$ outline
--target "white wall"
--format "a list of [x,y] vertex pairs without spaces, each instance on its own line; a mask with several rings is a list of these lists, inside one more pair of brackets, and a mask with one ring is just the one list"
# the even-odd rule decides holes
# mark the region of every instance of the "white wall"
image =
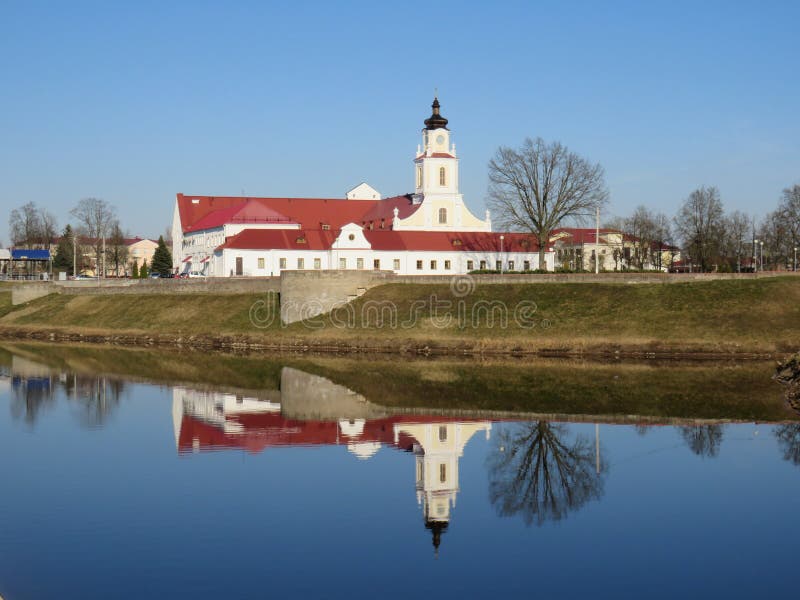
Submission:
[[[333,249],[329,251],[299,250],[244,250],[226,249],[212,259],[210,274],[217,276],[229,276],[236,271],[236,257],[241,256],[243,263],[243,276],[278,276],[281,271],[281,257],[286,261],[286,270],[298,270],[298,259],[303,258],[302,270],[315,270],[314,260],[319,259],[319,269],[340,269],[340,260],[345,258],[347,270],[358,270],[358,259],[362,259],[362,270],[374,270],[374,260],[380,260],[379,270],[391,270],[403,275],[450,275],[465,274],[469,272],[468,261],[473,261],[472,270],[481,268],[481,261],[486,261],[486,269],[495,269],[496,260],[503,260],[503,270],[510,270],[509,261],[514,261],[514,270],[522,270],[525,259],[530,261],[530,269],[538,269],[538,253],[490,253],[479,252],[375,251],[367,249]],[[549,270],[553,270],[554,256],[551,252],[545,255]],[[394,259],[400,259],[400,269],[394,270]],[[422,269],[417,269],[417,261],[422,261]],[[259,258],[263,258],[263,268],[259,267]],[[446,261],[450,261],[450,269],[445,268]],[[430,261],[437,261],[434,269]]]

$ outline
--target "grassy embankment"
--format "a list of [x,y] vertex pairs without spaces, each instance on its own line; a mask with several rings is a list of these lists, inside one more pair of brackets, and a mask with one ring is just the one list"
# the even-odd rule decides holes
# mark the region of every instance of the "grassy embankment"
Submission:
[[[250,307],[258,300],[270,301],[272,297],[251,295],[49,296],[18,307],[10,307],[9,291],[0,291],[0,332],[33,330],[66,331],[84,334],[143,334],[209,338],[226,336],[256,343],[334,347],[356,346],[390,350],[446,347],[466,351],[603,351],[761,353],[796,351],[800,343],[800,277],[777,277],[768,279],[696,282],[675,284],[518,284],[478,286],[467,298],[455,298],[447,285],[388,285],[372,289],[348,308],[336,312],[338,327],[328,318],[317,318],[311,328],[299,323],[283,328],[277,318],[266,328],[255,327],[250,319]],[[473,324],[471,317],[475,303],[498,301],[509,307],[508,327],[489,326],[484,310]],[[520,327],[513,318],[513,309],[522,300],[536,303],[532,329]],[[394,303],[398,326],[378,322],[377,311],[364,310],[368,303]],[[452,307],[438,312],[453,315],[439,320],[432,306],[443,301],[453,301]],[[461,299],[468,319],[465,327],[460,327],[456,315]]]
[[98,374],[223,390],[278,390],[282,366],[290,366],[328,379],[362,394],[367,400],[385,407],[439,411],[495,411],[533,413],[550,418],[586,415],[602,416],[610,420],[643,420],[700,419],[778,421],[800,419],[785,407],[782,387],[772,380],[773,366],[766,362],[708,363],[605,363],[574,360],[468,360],[451,358],[432,360],[396,360],[350,357],[233,355],[222,353],[27,343],[7,346],[15,353],[57,369],[93,375]]

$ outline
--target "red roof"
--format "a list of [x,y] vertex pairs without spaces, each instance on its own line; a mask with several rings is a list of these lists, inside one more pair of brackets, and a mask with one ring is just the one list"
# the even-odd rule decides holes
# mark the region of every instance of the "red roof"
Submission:
[[241,223],[256,224],[261,223],[292,224],[291,220],[262,203],[258,202],[245,202],[217,210],[207,214],[192,225],[184,228],[184,231],[203,230],[222,226],[228,223]]
[[319,250],[329,250],[336,238],[339,231],[311,230],[261,229],[246,229],[238,234],[231,237],[223,244],[216,249],[246,249],[255,250],[268,249]]
[[[573,243],[595,243],[596,239],[596,228],[560,228],[552,231],[551,234],[551,239],[555,236],[561,233],[564,233],[571,237]],[[605,234],[614,233],[621,234],[621,231],[613,229],[601,228],[600,233],[601,237]]]
[[[298,198],[256,198],[193,196],[178,194],[177,201],[181,224],[184,232],[219,226],[224,222],[236,222],[224,219],[238,215],[245,222],[286,222],[299,223],[303,229],[320,229],[322,224],[327,224],[332,229],[339,229],[344,225],[351,222],[361,224],[371,220],[392,219],[394,206],[399,208],[401,218],[414,212],[419,206],[412,204],[408,195],[378,200]],[[285,219],[275,221],[270,219]]]
[[414,160],[419,160],[425,158],[456,158],[455,156],[449,153],[437,152],[439,153],[435,152],[430,155],[422,154]]
[[[373,230],[367,230],[363,231],[373,250],[384,251],[447,251],[498,252],[502,249],[507,252],[538,252],[539,246],[535,235],[516,233],[460,232]],[[339,233],[339,230],[276,230],[247,229],[229,239],[218,248],[258,250],[267,249],[309,250],[329,250]],[[501,245],[500,236],[504,237]]]

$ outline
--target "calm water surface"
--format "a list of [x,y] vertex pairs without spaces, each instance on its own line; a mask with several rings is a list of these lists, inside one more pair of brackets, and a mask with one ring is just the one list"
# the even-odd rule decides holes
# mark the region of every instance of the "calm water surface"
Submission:
[[288,367],[282,372],[280,389],[252,395],[186,385],[171,387],[74,374],[16,357],[0,369],[0,594],[6,600],[50,598],[222,598],[569,597],[726,598],[794,597],[799,593],[796,572],[800,526],[795,507],[800,494],[800,428],[798,424],[713,423],[673,426],[489,420],[364,409],[362,398],[332,381]]

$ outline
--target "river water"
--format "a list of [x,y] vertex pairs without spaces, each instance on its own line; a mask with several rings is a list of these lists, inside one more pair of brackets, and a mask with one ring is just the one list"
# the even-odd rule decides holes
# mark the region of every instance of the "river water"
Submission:
[[[207,373],[165,383],[163,372],[150,381],[133,367],[99,375],[99,358],[65,350],[56,356],[29,347],[4,349],[0,362],[0,595],[4,600],[66,598],[376,598],[435,597],[640,598],[793,597],[796,593],[796,564],[800,525],[795,508],[800,492],[800,422],[780,405],[770,423],[740,419],[649,416],[537,416],[444,406],[424,396],[415,407],[387,405],[341,383],[353,369],[333,358],[327,376],[320,375],[326,359],[316,360],[315,374],[279,357],[268,364],[274,386],[255,389],[209,382]],[[471,397],[458,381],[450,381],[449,393]],[[129,365],[142,364],[150,355],[130,354]],[[384,388],[403,385],[392,379]],[[669,379],[668,367],[657,370]]]

